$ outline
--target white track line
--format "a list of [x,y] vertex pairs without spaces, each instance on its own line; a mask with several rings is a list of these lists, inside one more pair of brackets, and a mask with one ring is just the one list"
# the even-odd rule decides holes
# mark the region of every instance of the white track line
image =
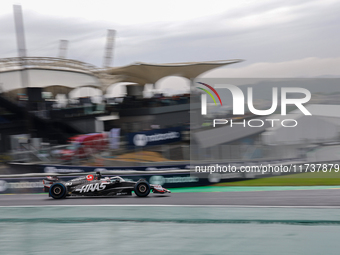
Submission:
[[317,209],[340,209],[340,206],[288,206],[256,205],[154,205],[146,204],[148,205],[130,204],[125,204],[111,205],[103,204],[101,205],[18,205],[4,206],[0,206],[0,208],[18,208],[51,207],[215,207],[236,208],[291,208],[302,209],[306,208]]

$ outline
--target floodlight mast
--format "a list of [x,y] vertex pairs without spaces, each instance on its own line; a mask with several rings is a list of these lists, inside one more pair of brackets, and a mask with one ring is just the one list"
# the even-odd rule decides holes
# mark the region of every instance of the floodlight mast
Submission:
[[[23,18],[21,5],[13,5],[14,19],[15,23],[16,35],[18,51],[18,54],[20,61],[19,65],[21,66],[20,75],[21,73],[21,82],[22,86],[26,91],[26,96],[28,95],[27,90],[29,86],[29,79],[27,69],[26,56],[27,58],[26,46],[24,28]],[[25,121],[27,132],[27,133],[32,135],[33,137],[34,135],[34,131],[30,118],[29,114],[26,110],[25,113]]]
[[116,31],[114,30],[108,29],[107,34],[107,38],[105,50],[103,65],[104,68],[106,68],[110,67],[112,63],[112,59],[113,53],[114,42]]
[[68,46],[68,40],[60,40],[59,49],[59,58],[66,59]]
[[21,5],[13,5],[14,17],[16,33],[17,44],[18,50],[18,55],[20,59],[20,64],[22,68],[21,77],[22,86],[25,88],[29,87],[28,80],[28,76],[26,72],[25,73],[26,67],[26,59],[27,55],[26,50],[26,46],[24,28],[23,20],[22,11]]

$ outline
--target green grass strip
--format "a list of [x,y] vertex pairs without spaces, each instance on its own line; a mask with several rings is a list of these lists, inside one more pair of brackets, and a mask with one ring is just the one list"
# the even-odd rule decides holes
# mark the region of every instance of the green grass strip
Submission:
[[335,186],[340,185],[340,173],[334,172],[323,172],[305,173],[289,175],[273,177],[257,179],[251,179],[243,181],[233,182],[228,182],[215,184],[215,186]]
[[178,188],[172,188],[170,189],[172,193],[204,192],[233,192],[254,191],[270,191],[291,190],[300,190],[331,189],[340,189],[340,186],[255,186],[251,187],[241,186],[204,186],[200,187],[196,187]]

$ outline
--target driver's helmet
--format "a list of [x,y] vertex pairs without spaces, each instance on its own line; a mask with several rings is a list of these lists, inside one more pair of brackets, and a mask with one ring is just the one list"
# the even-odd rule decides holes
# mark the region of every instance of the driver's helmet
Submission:
[[101,178],[101,174],[98,170],[98,172],[96,172],[95,176],[95,180],[100,180]]

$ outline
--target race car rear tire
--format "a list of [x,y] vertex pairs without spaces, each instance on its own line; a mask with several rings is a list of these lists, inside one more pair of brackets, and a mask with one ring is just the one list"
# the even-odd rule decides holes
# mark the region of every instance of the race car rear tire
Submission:
[[52,185],[51,186],[49,190],[49,194],[52,198],[57,199],[62,199],[66,197],[67,193],[67,188],[63,185],[65,184],[60,183],[56,183]]
[[149,183],[145,181],[138,181],[135,185],[134,190],[135,194],[139,197],[145,197],[149,195],[151,189]]

